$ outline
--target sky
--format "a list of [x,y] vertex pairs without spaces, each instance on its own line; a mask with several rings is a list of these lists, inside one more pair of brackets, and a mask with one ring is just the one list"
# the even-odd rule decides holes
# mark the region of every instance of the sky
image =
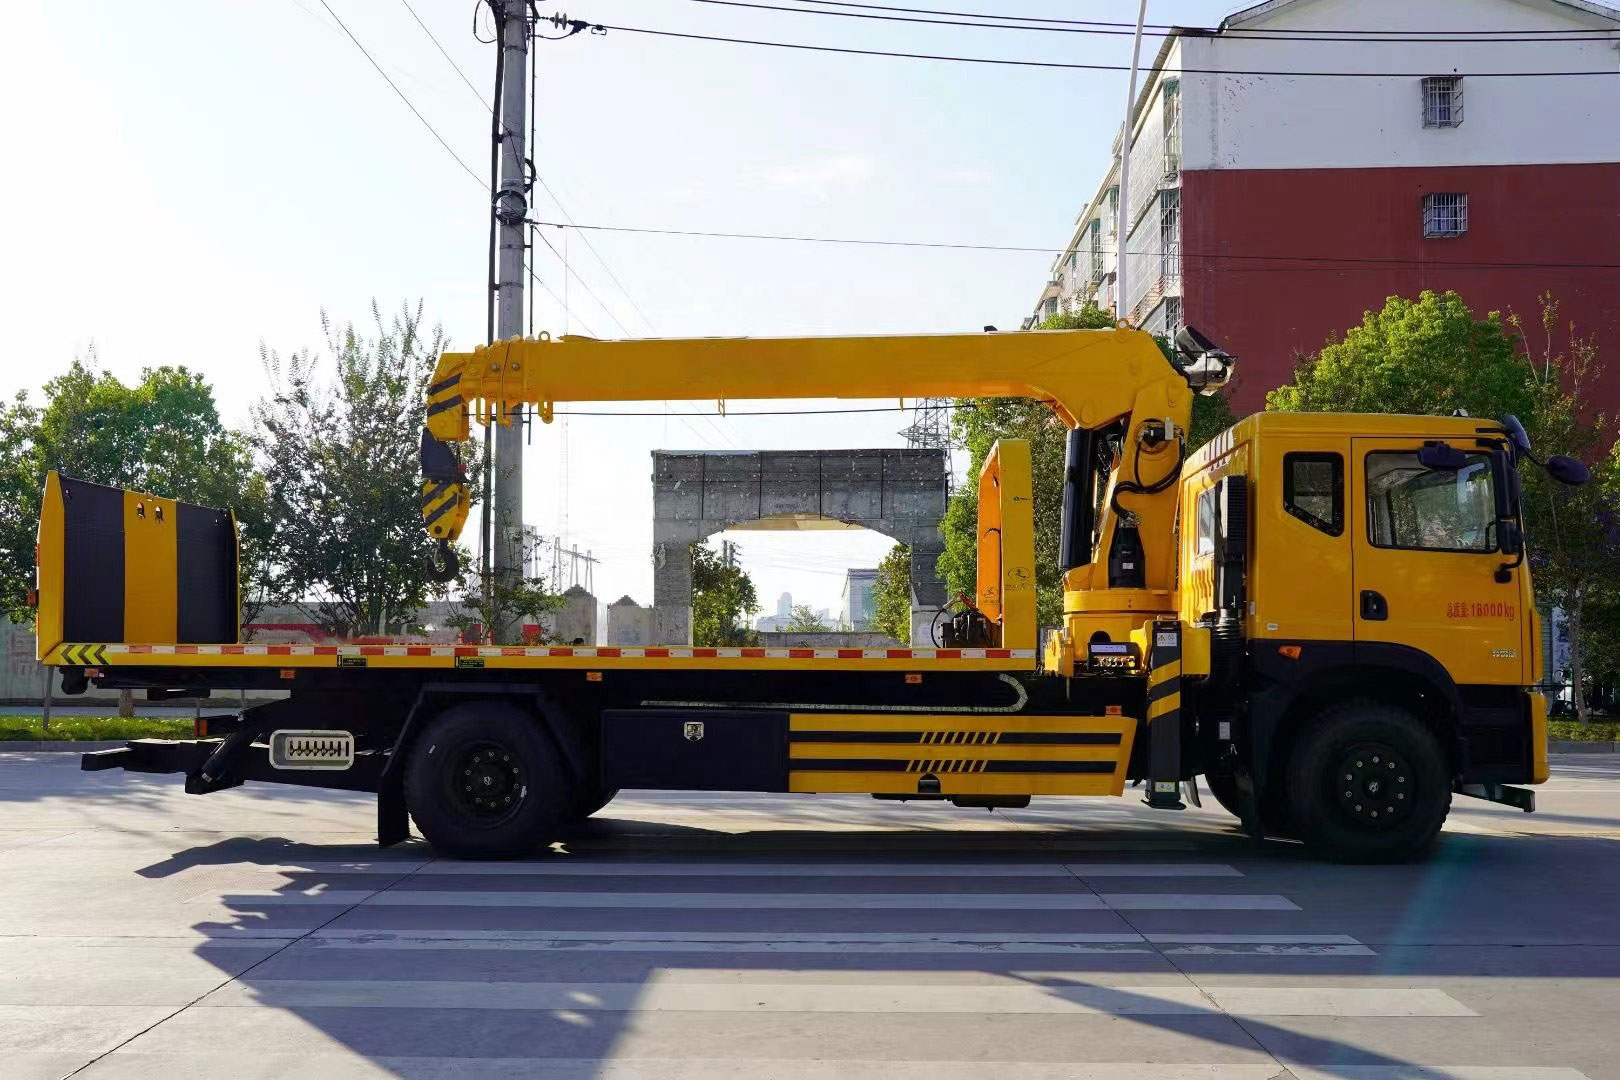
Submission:
[[[260,355],[322,345],[321,314],[365,327],[373,301],[386,312],[417,302],[458,348],[484,341],[489,113],[494,51],[473,38],[472,3],[411,0],[416,13],[478,90],[468,87],[400,0],[326,0],[446,143],[448,152],[398,98],[318,0],[165,0],[158,2],[9,0],[0,7],[0,125],[9,167],[0,170],[0,309],[11,345],[0,360],[0,395],[37,388],[93,346],[101,366],[127,380],[158,364],[183,364],[209,379],[227,422],[243,427],[267,385]],[[800,52],[613,32],[540,42],[537,170],[576,223],[1061,247],[1103,173],[1124,105],[1126,74],[1013,68]],[[548,231],[573,272],[542,247],[534,268],[563,304],[541,293],[536,329],[611,337],[978,332],[985,324],[1015,329],[1044,284],[1051,257],[1032,253],[965,252],[606,233]],[[651,451],[901,447],[905,413],[854,416],[583,418],[536,427],[526,458],[525,520],[593,555],[596,595],[651,602]],[[1131,37],[939,27],[760,11],[685,0],[580,0],[567,14],[611,25],[867,48],[1111,64],[1129,62]],[[733,534],[767,612],[779,593],[837,612],[844,567],[876,565],[891,543],[872,533],[787,535]],[[1019,0],[1018,15],[1125,21],[1136,13],[1124,0]],[[1148,22],[1211,24],[1241,4],[1155,0]],[[936,6],[996,12],[995,0],[961,0]],[[558,206],[539,191],[534,214],[555,221]]]

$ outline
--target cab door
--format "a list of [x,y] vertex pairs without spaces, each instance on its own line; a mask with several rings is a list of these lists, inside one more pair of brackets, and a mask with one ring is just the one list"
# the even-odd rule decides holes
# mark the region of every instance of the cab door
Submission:
[[1423,439],[1353,439],[1353,623],[1356,642],[1386,642],[1418,649],[1442,663],[1457,684],[1526,684],[1529,680],[1524,628],[1529,614],[1522,610],[1519,559],[1502,553],[1492,454],[1473,445],[1458,445],[1460,468],[1431,468],[1419,460]]

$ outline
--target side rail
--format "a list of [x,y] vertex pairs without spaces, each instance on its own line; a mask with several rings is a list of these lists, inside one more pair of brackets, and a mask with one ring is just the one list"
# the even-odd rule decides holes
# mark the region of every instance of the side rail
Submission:
[[43,663],[74,668],[98,664],[97,647],[115,643],[166,644],[234,643],[239,640],[238,539],[233,513],[62,476],[53,471],[46,478],[36,549],[37,657]]

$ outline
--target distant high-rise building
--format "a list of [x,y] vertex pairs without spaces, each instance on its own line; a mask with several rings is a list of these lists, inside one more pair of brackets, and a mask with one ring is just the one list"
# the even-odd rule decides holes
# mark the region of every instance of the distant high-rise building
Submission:
[[839,629],[849,631],[863,631],[869,629],[876,612],[876,602],[875,591],[878,573],[877,569],[852,568],[847,571],[843,592]]
[[783,592],[778,599],[776,609],[776,614],[778,618],[786,619],[790,617],[793,605],[793,600],[791,592]]

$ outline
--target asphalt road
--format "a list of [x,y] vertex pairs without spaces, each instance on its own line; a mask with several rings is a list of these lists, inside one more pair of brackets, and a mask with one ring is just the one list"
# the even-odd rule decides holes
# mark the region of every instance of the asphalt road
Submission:
[[79,773],[71,754],[0,755],[0,1077],[32,1078],[519,1078],[878,1080],[1620,1080],[1620,757],[1560,758],[1535,816],[1461,799],[1438,855],[1419,866],[1341,867],[1311,863],[1286,844],[1254,847],[1217,808],[1168,815],[1124,800],[1044,800],[1024,812],[996,813],[845,797],[625,795],[555,855],[525,863],[473,864],[440,860],[422,844],[375,850],[369,801],[357,796],[260,787],[189,798],[174,778]]

